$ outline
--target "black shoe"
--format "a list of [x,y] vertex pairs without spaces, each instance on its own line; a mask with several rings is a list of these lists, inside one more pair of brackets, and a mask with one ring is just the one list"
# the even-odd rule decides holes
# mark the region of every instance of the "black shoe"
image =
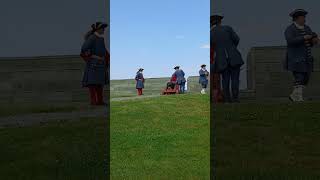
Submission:
[[239,99],[233,99],[233,101],[231,102],[236,103],[240,103]]

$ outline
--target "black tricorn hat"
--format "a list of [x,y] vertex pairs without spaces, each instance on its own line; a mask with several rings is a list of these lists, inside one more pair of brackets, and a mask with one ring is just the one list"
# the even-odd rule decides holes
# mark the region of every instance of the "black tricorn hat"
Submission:
[[104,29],[108,27],[108,24],[100,22],[96,22],[94,25],[93,23],[91,27],[93,27],[91,28],[95,30]]
[[144,69],[143,68],[139,68],[138,72],[139,71],[143,71]]
[[210,17],[210,23],[211,25],[215,25],[219,22],[218,21],[223,19],[224,17],[224,16],[216,14],[211,16]]
[[295,18],[301,16],[305,16],[309,13],[303,9],[296,9],[288,15],[292,16],[291,17]]
[[201,67],[206,67],[206,64],[202,64]]
[[179,69],[181,67],[179,66],[175,66],[174,69]]

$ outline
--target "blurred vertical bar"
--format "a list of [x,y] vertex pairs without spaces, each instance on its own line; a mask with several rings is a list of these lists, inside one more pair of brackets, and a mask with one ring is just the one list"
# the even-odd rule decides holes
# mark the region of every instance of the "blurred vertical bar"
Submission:
[[[211,24],[210,17],[208,17],[209,21],[210,37],[210,178],[211,180],[214,179],[214,155],[213,151],[214,141],[214,131],[213,133],[214,125],[214,103],[214,94],[213,83],[214,85],[213,79],[214,75],[213,70],[213,47],[211,47]],[[210,16],[212,15],[213,11],[213,0],[210,0]]]
[[107,84],[106,88],[107,92],[106,94],[107,104],[107,113],[106,122],[107,120],[106,128],[107,132],[106,141],[106,150],[107,158],[106,156],[107,162],[107,167],[106,171],[107,177],[108,180],[110,179],[110,71],[111,57],[110,38],[110,30],[112,27],[110,24],[110,0],[106,0],[107,5],[106,9],[107,13],[107,23],[108,23],[110,28],[107,29],[107,40],[106,45],[110,55],[110,56],[107,66],[108,64],[107,71]]

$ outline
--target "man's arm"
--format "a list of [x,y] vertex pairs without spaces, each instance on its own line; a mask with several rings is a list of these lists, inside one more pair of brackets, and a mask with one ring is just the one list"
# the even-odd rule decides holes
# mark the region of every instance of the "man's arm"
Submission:
[[235,45],[238,46],[238,45],[240,41],[240,39],[236,32],[234,31],[232,27],[229,27],[229,31],[231,34],[231,38]]
[[295,34],[292,28],[290,27],[286,29],[285,33],[285,37],[288,45],[290,45],[295,46],[300,44],[304,44],[305,38],[304,36],[295,36]]
[[81,52],[80,56],[86,61],[88,61],[92,55],[91,48],[92,50],[93,45],[95,40],[93,36],[90,36],[92,37],[88,37],[90,38],[86,40],[85,41],[82,46],[81,48]]

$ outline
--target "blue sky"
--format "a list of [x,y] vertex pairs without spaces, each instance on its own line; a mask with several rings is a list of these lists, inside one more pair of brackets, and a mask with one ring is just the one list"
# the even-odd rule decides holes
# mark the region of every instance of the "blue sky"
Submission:
[[111,12],[110,16],[111,20],[110,34],[111,52],[111,79],[120,79],[133,78],[138,68],[142,66],[145,70],[145,77],[164,77],[171,76],[174,65],[180,65],[182,69],[186,72],[186,76],[194,75],[198,75],[199,66],[204,63],[209,65],[209,30],[210,0],[160,0],[156,1],[146,0],[129,1],[119,0],[111,0]]

